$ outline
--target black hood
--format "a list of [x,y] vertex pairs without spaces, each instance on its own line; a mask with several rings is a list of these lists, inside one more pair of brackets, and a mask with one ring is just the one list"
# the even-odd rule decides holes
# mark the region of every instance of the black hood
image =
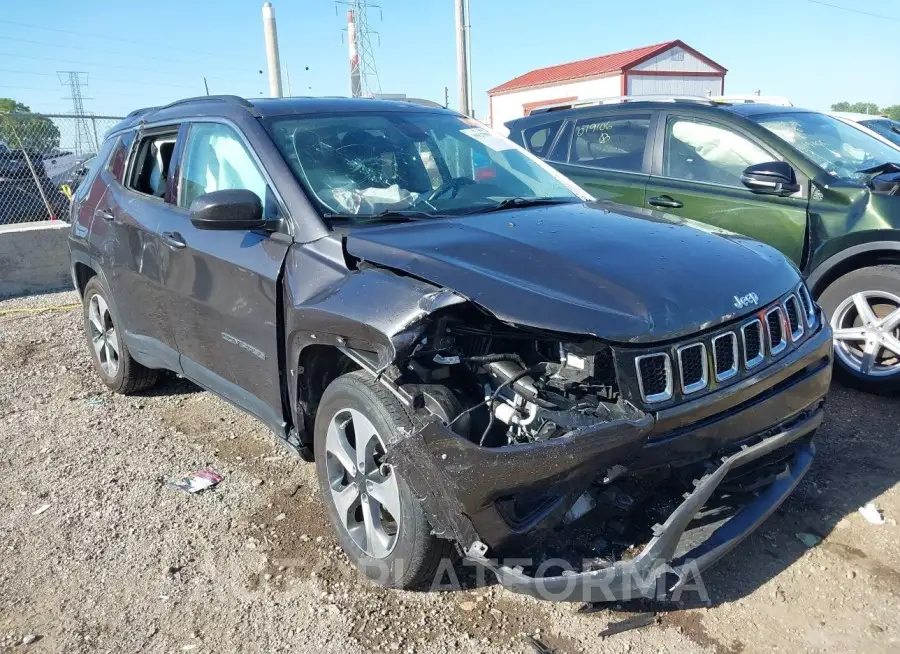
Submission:
[[[641,343],[671,339],[696,332],[749,313],[783,294],[800,281],[796,268],[777,251],[754,240],[657,213],[596,203],[548,206],[353,230],[347,237],[347,252],[363,260],[400,270],[455,291],[485,308],[504,322],[573,334],[592,334],[611,341]],[[759,304],[738,308],[736,299],[755,294]]]

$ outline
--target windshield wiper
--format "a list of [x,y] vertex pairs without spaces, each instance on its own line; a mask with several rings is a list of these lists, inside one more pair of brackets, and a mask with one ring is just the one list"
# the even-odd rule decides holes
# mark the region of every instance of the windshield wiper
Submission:
[[515,208],[523,208],[535,206],[563,204],[569,204],[579,202],[570,198],[550,197],[539,197],[531,198],[513,197],[507,198],[492,206],[475,210],[471,213],[475,214],[482,213],[487,213]]
[[387,210],[374,214],[349,215],[343,214],[326,214],[325,217],[331,219],[336,219],[351,220],[356,223],[385,222],[404,223],[418,221],[430,218],[437,218],[442,216],[421,211],[400,209],[398,210]]

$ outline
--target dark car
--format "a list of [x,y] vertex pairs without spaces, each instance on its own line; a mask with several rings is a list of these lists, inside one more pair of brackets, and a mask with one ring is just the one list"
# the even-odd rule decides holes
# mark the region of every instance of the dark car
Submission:
[[510,138],[546,160],[594,196],[639,207],[655,208],[753,237],[778,248],[801,269],[834,330],[838,373],[846,382],[871,391],[900,390],[900,165],[900,150],[829,115],[796,108],[753,103],[733,104],[701,100],[643,101],[636,97],[614,103],[593,102],[547,108],[508,123]]
[[0,150],[0,225],[27,222],[39,221],[64,217],[69,209],[69,202],[65,195],[47,177],[41,161],[40,153],[9,149],[3,146]]
[[[559,599],[599,599],[672,593],[752,531],[787,497],[810,465],[831,374],[832,337],[795,266],[768,245],[657,213],[588,202],[575,185],[509,141],[456,113],[399,102],[341,99],[243,99],[212,96],[136,112],[112,130],[75,197],[70,242],[73,280],[83,300],[86,342],[101,379],[114,391],[135,392],[150,386],[163,368],[181,374],[261,419],[296,453],[316,463],[322,498],[344,551],[366,574],[385,586],[412,587],[429,580],[453,548],[518,590]],[[611,548],[603,570],[579,563],[568,576],[548,567],[514,567],[499,560],[544,543],[549,550],[562,527],[610,532],[610,523],[645,510],[651,503],[667,516],[654,528],[628,522],[643,550],[633,557]],[[720,529],[707,534],[713,504]]]

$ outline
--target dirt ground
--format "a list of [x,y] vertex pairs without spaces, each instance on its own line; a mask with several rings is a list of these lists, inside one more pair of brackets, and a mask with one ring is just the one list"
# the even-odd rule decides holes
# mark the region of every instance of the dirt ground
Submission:
[[[603,628],[649,607],[630,604],[583,615],[580,604],[553,604],[522,597],[493,586],[446,592],[385,592],[359,580],[338,549],[318,500],[313,467],[285,454],[264,426],[206,392],[171,375],[151,393],[129,398],[108,393],[90,367],[78,309],[20,312],[77,302],[74,292],[0,301],[0,651],[7,652],[406,652],[533,652],[523,636],[530,633],[560,654],[611,652],[697,652],[724,654],[759,652],[900,652],[900,487],[900,399],[868,396],[836,386],[831,393],[814,468],[788,502],[760,530],[703,576],[711,603],[663,607],[657,624],[601,640]],[[202,466],[221,472],[225,480],[214,490],[190,496],[166,483]],[[883,510],[887,524],[869,525],[856,510],[870,500]],[[802,532],[822,537],[821,543],[809,548],[795,536]]]

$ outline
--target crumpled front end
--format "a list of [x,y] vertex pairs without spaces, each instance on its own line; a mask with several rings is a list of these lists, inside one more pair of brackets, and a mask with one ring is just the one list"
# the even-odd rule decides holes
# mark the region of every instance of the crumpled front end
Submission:
[[[628,346],[504,325],[467,303],[455,304],[396,336],[398,361],[375,373],[400,396],[418,419],[416,430],[391,445],[386,457],[419,498],[436,535],[455,541],[469,560],[493,572],[505,586],[545,598],[592,601],[670,595],[754,530],[789,494],[809,467],[814,451],[812,436],[822,419],[822,407],[831,377],[831,333],[802,286],[746,317],[676,344]],[[649,356],[665,363],[645,370],[640,363]],[[684,357],[688,347],[703,355],[697,362]],[[367,366],[364,354],[351,352],[361,365]],[[648,392],[651,384],[658,384],[662,392]]]

